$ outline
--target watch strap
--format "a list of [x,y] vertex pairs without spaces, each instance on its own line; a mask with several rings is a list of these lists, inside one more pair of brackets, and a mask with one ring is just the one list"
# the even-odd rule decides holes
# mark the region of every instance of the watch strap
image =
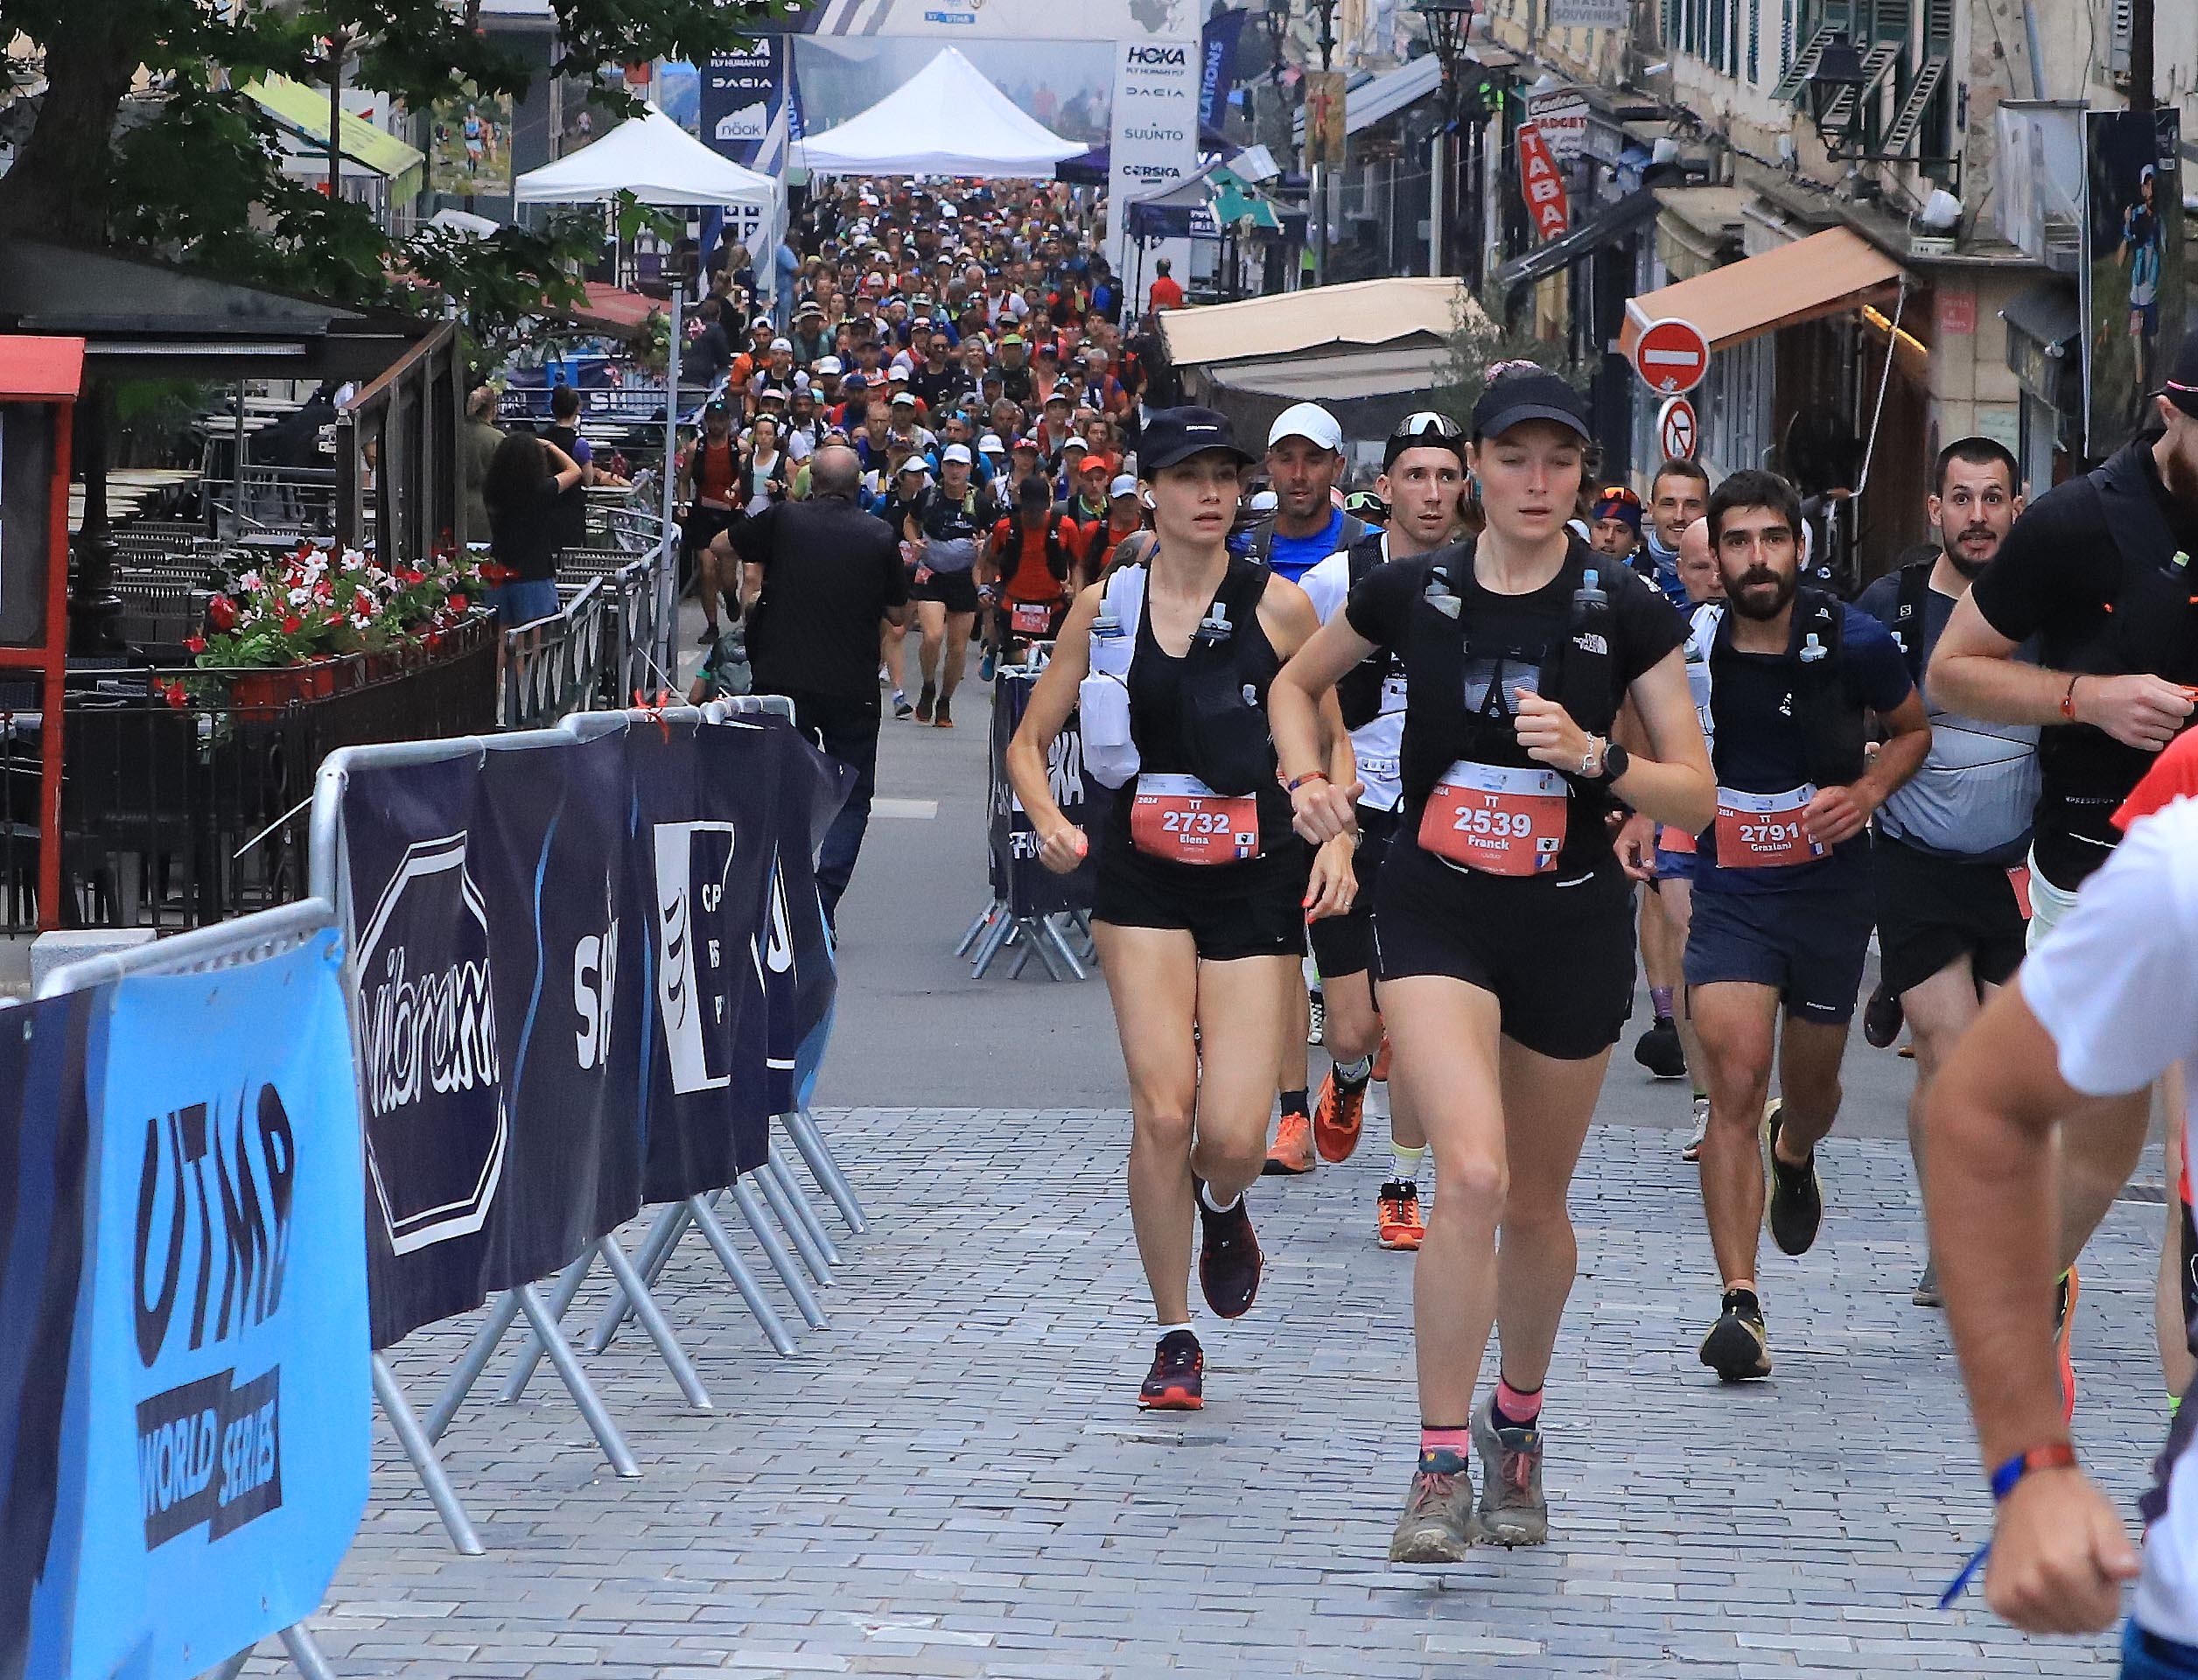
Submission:
[[1989,1480],[1995,1504],[2005,1501],[2026,1475],[2035,1470],[2076,1467],[2077,1460],[2072,1444],[2062,1440],[2035,1446],[2012,1456],[1993,1469]]

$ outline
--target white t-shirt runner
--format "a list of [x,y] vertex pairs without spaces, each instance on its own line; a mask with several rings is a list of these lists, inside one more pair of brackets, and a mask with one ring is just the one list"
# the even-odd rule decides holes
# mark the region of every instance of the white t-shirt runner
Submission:
[[[2026,962],[2018,978],[2025,1000],[2055,1043],[2062,1078],[2086,1096],[2103,1096],[2143,1090],[2179,1060],[2198,1068],[2198,800],[2180,799],[2133,825],[2108,863],[2086,881],[2074,911]],[[2144,1503],[2150,1522],[2134,1613],[2139,1626],[2163,1638],[2198,1646],[2198,1455],[2188,1451],[2198,1426],[2198,1410],[2186,1405],[2158,1464],[2159,1481]],[[2186,1161],[2191,1158],[2192,1117],[2187,1099],[2183,1125]]]
[[[1372,720],[1350,732],[1359,778],[1365,788],[1357,802],[1369,810],[1396,811],[1401,803],[1401,746],[1405,720],[1406,687],[1401,676],[1383,682],[1380,711]],[[1339,550],[1307,570],[1298,580],[1324,625],[1343,609],[1351,587],[1348,550]],[[1386,534],[1382,543],[1382,562],[1390,559]]]

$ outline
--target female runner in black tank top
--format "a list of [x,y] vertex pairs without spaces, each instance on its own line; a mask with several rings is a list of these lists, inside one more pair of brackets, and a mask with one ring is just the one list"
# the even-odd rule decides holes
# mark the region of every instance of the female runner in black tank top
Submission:
[[[1292,987],[1298,984],[1305,919],[1348,907],[1350,836],[1339,836],[1312,854],[1292,831],[1289,797],[1278,783],[1263,705],[1278,668],[1317,627],[1311,603],[1297,586],[1226,551],[1246,455],[1219,414],[1184,408],[1154,414],[1144,431],[1144,495],[1158,536],[1135,624],[1109,617],[1100,626],[1109,674],[1119,671],[1122,636],[1136,638],[1127,672],[1129,734],[1140,759],[1099,835],[1093,926],[1124,1047],[1133,1117],[1128,1180],[1133,1222],[1162,1338],[1139,1404],[1186,1410],[1201,1404],[1202,1354],[1190,1328],[1187,1297],[1194,1206],[1205,1226],[1199,1272],[1209,1308],[1233,1318],[1252,1305],[1262,1263],[1242,1194],[1261,1173]],[[1063,817],[1048,786],[1051,750],[1091,671],[1094,630],[1109,585],[1088,586],[1068,614],[1007,756],[1007,769],[1050,868],[1067,874],[1084,858],[1087,837]],[[1326,725],[1348,769],[1348,741],[1331,699]]]
[[[1565,1194],[1633,990],[1629,894],[1606,826],[1614,800],[1692,832],[1712,818],[1713,782],[1682,663],[1683,621],[1638,578],[1571,541],[1564,527],[1582,482],[1588,435],[1584,402],[1560,380],[1538,371],[1501,374],[1475,406],[1472,454],[1488,527],[1476,541],[1372,572],[1273,684],[1271,721],[1303,834],[1325,840],[1353,824],[1353,789],[1318,779],[1325,756],[1317,706],[1347,672],[1386,645],[1404,657],[1410,700],[1402,748],[1405,809],[1379,878],[1374,916],[1379,1004],[1392,1042],[1392,1088],[1425,1123],[1439,1186],[1414,1277],[1422,1454],[1390,1550],[1395,1561],[1458,1562],[1474,1539],[1530,1545],[1548,1537],[1541,1488],[1540,1393],[1576,1263]],[[1502,1361],[1494,1396],[1477,1409],[1473,1398],[1493,1319],[1501,1325]],[[1473,1509],[1467,1447],[1481,1457],[1485,1491]],[[1591,732],[1542,689],[1550,683],[1593,722]],[[1616,724],[1642,747],[1631,757],[1603,738]]]

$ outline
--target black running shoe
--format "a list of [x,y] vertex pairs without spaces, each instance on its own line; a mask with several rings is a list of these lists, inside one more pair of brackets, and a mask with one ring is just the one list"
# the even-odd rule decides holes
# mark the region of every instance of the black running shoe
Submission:
[[1222,1319],[1235,1319],[1247,1312],[1256,1298],[1261,1277],[1263,1256],[1242,1196],[1228,1212],[1217,1213],[1206,1207],[1202,1180],[1194,1180],[1194,1194],[1204,1232],[1198,1267],[1202,1292],[1211,1310]]
[[1700,1348],[1700,1361],[1716,1372],[1721,1380],[1729,1382],[1767,1377],[1772,1370],[1763,1317],[1757,1297],[1750,1291],[1736,1290],[1724,1293],[1720,1316],[1705,1338]]
[[1798,1167],[1788,1166],[1775,1152],[1782,1121],[1780,1101],[1774,1098],[1766,1110],[1767,1154],[1769,1163],[1770,1184],[1767,1211],[1768,1227],[1780,1250],[1791,1256],[1808,1253],[1817,1236],[1824,1210],[1812,1151],[1809,1163]]
[[1141,1387],[1138,1402],[1141,1410],[1201,1410],[1203,1351],[1194,1332],[1178,1328],[1159,1338],[1152,1368]]
[[935,683],[926,682],[922,686],[914,710],[914,718],[917,724],[928,725],[932,723],[936,697]]
[[1640,1035],[1634,1049],[1634,1059],[1658,1080],[1676,1080],[1686,1076],[1688,1070],[1684,1047],[1674,1020],[1662,1017]]
[[1883,1049],[1892,1046],[1899,1037],[1904,1023],[1904,1011],[1899,996],[1887,991],[1881,983],[1867,1000],[1863,1013],[1863,1026],[1865,1040],[1874,1047]]

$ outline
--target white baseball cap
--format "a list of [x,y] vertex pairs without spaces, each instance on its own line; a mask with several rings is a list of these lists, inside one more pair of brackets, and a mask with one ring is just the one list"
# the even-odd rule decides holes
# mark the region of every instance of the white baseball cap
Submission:
[[1339,423],[1328,410],[1316,403],[1306,402],[1294,404],[1278,416],[1268,435],[1268,446],[1270,450],[1290,437],[1302,438],[1324,450],[1340,453],[1343,436]]
[[815,372],[819,378],[842,374],[844,368],[840,359],[835,356],[828,356],[822,359],[816,364]]
[[1132,475],[1125,473],[1116,476],[1109,485],[1109,496],[1112,498],[1134,495],[1137,492],[1138,480]]
[[957,463],[967,465],[972,464],[971,452],[966,444],[956,443],[948,444],[942,452],[941,458],[942,465]]
[[977,446],[979,452],[989,455],[1005,452],[1005,445],[997,433],[988,431],[978,438]]
[[1249,510],[1255,514],[1278,512],[1279,504],[1276,493],[1271,490],[1264,490],[1254,493],[1248,504]]
[[770,342],[769,350],[774,353],[783,351],[791,352],[794,347],[790,340],[783,337],[776,337]]

